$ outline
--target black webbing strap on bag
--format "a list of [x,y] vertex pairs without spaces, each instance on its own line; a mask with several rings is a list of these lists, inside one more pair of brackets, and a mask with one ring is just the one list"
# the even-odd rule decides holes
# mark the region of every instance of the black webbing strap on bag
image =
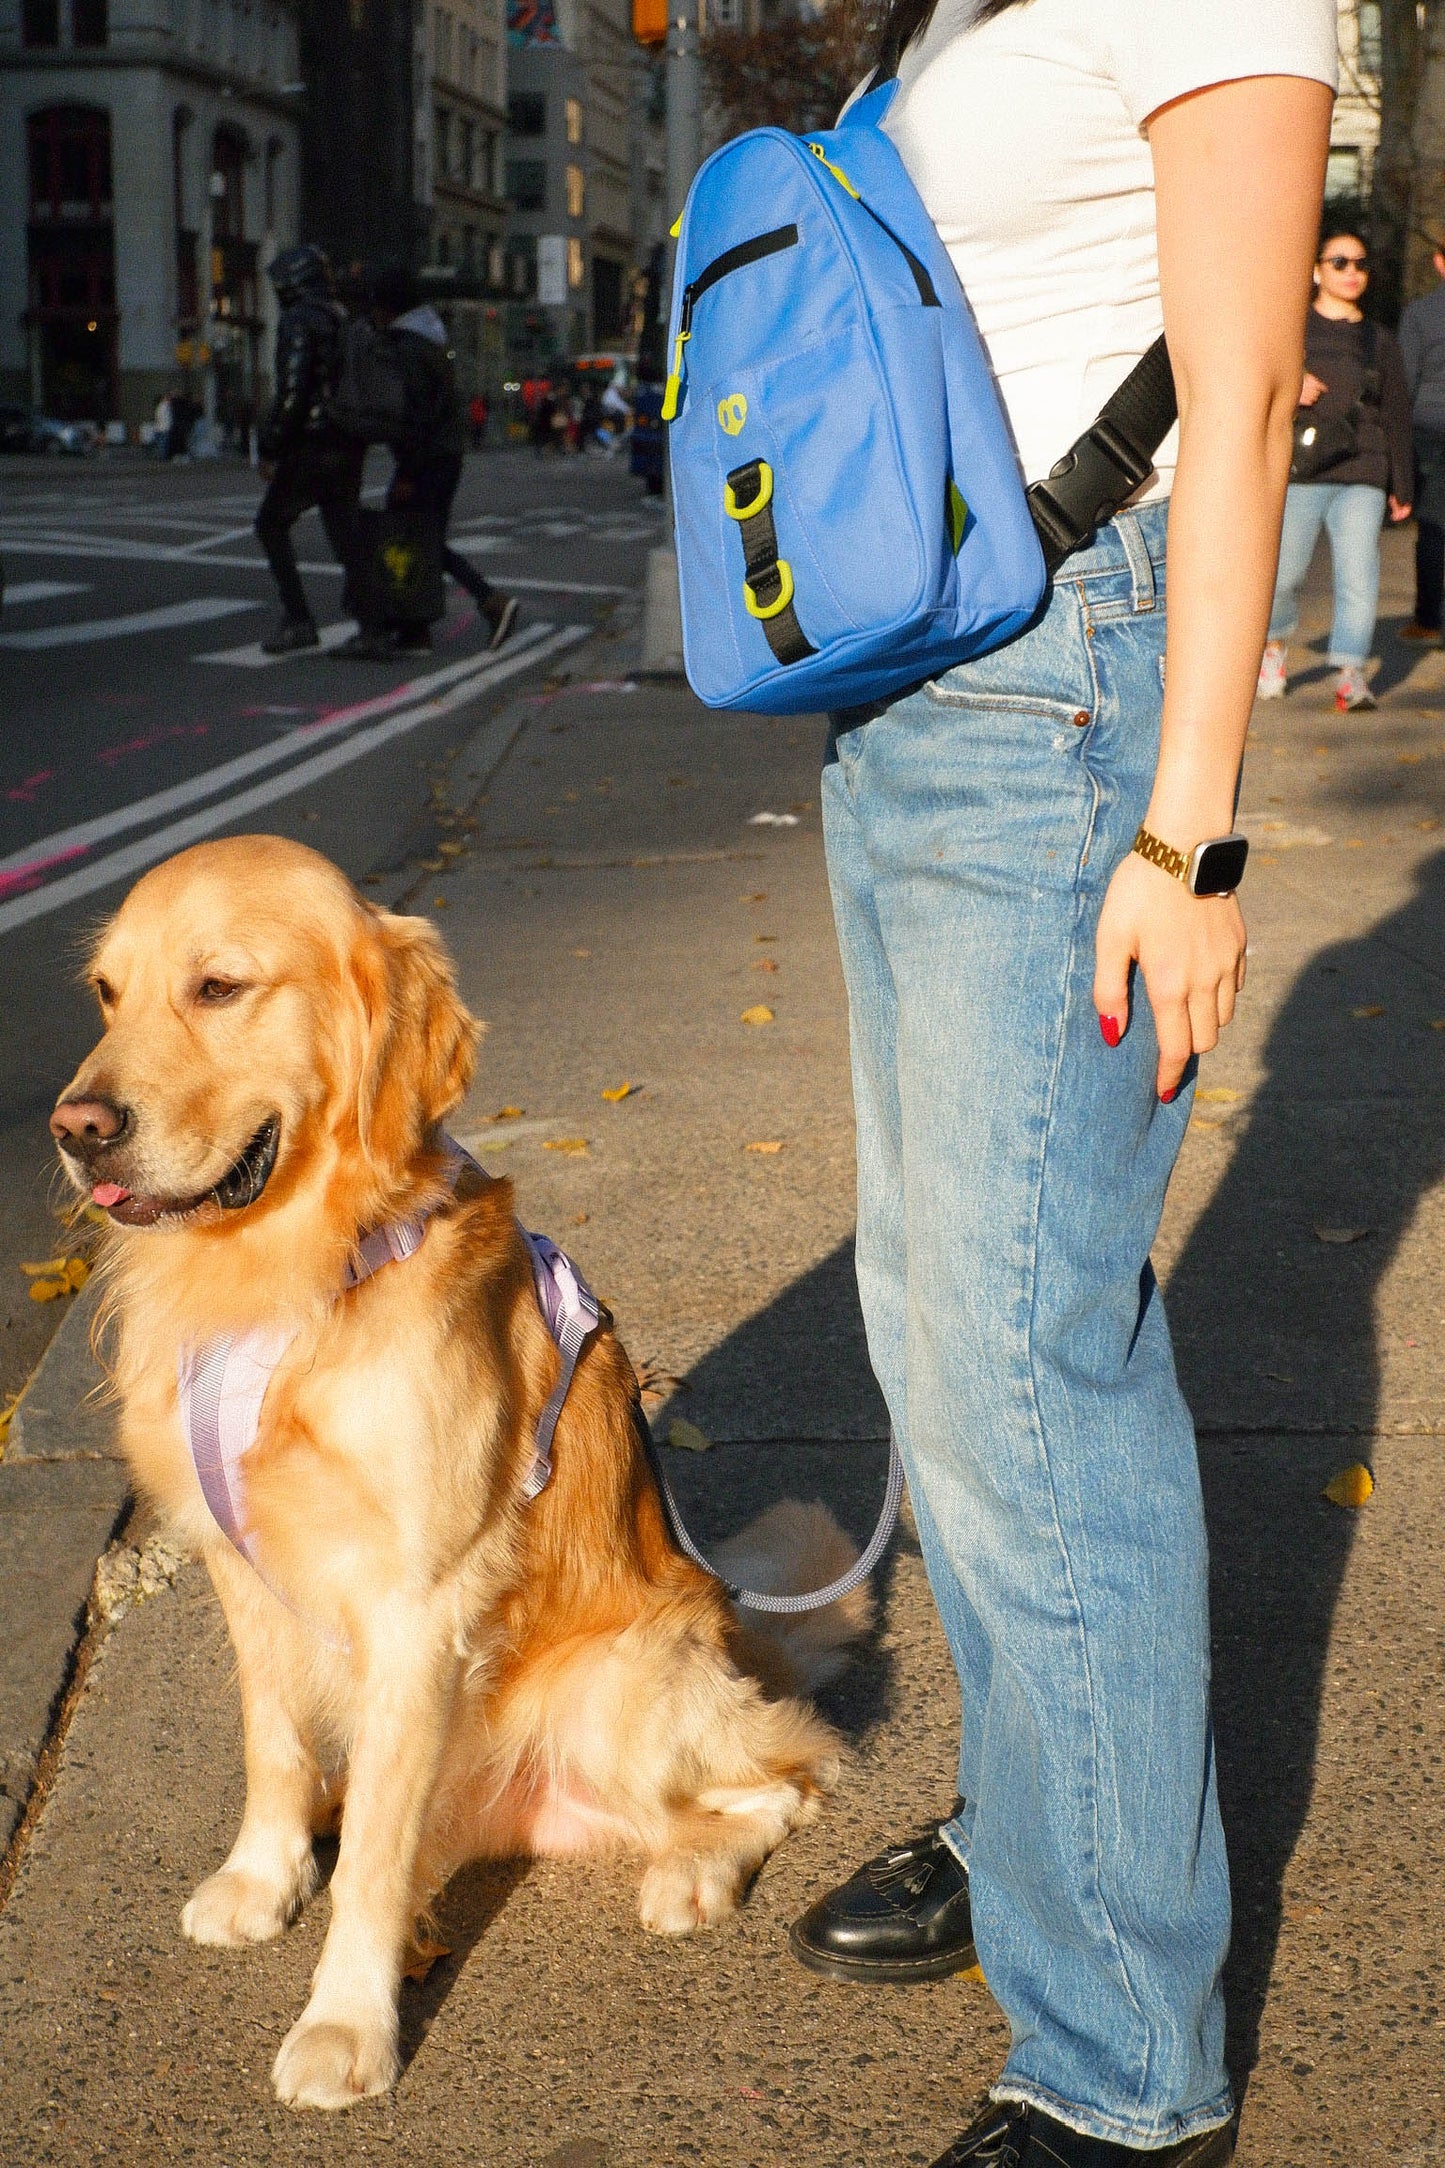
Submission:
[[761,625],[775,659],[786,667],[817,652],[803,632],[793,605],[793,578],[790,565],[779,557],[777,533],[772,509],[773,475],[767,461],[754,459],[726,475],[725,509],[738,526],[744,553],[744,579],[748,611]]
[[1050,576],[1116,514],[1153,471],[1154,455],[1177,418],[1175,385],[1165,340],[1161,335],[1119,387],[1094,422],[1044,479],[1029,487],[1028,498]]

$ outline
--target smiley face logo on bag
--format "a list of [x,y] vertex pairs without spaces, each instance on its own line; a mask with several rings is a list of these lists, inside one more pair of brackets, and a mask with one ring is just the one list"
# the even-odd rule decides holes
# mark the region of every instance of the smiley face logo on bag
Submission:
[[738,392],[724,397],[718,404],[717,413],[719,425],[724,432],[734,437],[740,433],[747,419],[748,405],[746,397]]

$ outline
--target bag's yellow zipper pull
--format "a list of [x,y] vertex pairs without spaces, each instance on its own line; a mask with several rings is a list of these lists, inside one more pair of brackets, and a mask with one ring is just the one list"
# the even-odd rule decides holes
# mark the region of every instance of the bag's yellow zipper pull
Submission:
[[684,289],[680,327],[674,343],[673,367],[666,383],[660,418],[664,422],[672,422],[677,415],[684,378],[684,347],[691,335],[690,328],[693,306],[693,289],[690,285]]
[[822,146],[816,141],[808,140],[807,148],[824,166],[845,191],[856,200],[861,200],[861,193],[840,167],[829,160]]

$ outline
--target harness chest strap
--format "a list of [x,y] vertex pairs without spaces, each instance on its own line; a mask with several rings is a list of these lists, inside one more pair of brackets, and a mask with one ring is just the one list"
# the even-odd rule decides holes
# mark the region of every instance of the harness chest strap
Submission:
[[[183,1432],[206,1504],[221,1531],[253,1566],[258,1566],[255,1538],[245,1519],[243,1459],[257,1435],[262,1405],[272,1377],[296,1336],[296,1328],[280,1327],[218,1337],[182,1351],[178,1366],[178,1409]],[[522,1484],[523,1496],[534,1499],[552,1477],[552,1442],[580,1354],[601,1313],[596,1298],[571,1260],[548,1239],[522,1230],[529,1252],[538,1304],[562,1358],[557,1382],[537,1421],[532,1462]],[[355,1287],[388,1264],[403,1262],[415,1253],[425,1236],[428,1216],[418,1215],[387,1224],[364,1237],[348,1270],[346,1287]],[[463,1166],[477,1163],[448,1140],[453,1186]]]

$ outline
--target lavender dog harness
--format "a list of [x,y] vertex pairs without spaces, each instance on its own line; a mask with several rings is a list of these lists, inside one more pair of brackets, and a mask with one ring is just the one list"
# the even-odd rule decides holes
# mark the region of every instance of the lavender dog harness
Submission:
[[[218,1337],[182,1351],[178,1368],[178,1405],[182,1429],[206,1503],[219,1528],[259,1572],[255,1539],[246,1521],[242,1461],[257,1435],[262,1404],[273,1375],[295,1337],[297,1328],[280,1327]],[[551,1479],[553,1439],[583,1345],[600,1320],[597,1300],[571,1260],[548,1239],[522,1230],[530,1255],[538,1303],[562,1359],[557,1382],[537,1421],[532,1463],[522,1483],[523,1496],[534,1499]],[[387,1224],[363,1238],[347,1276],[347,1288],[356,1286],[390,1263],[402,1263],[419,1249],[426,1233],[427,1217],[418,1215]],[[478,1164],[448,1140],[453,1185],[464,1166]]]
[[[295,1337],[297,1328],[278,1327],[218,1338],[181,1352],[178,1368],[178,1405],[182,1428],[203,1495],[217,1526],[263,1577],[254,1537],[245,1520],[243,1459],[257,1435],[262,1404],[273,1375]],[[547,1238],[521,1230],[530,1254],[538,1304],[562,1359],[557,1382],[537,1421],[532,1464],[522,1482],[523,1496],[533,1500],[551,1479],[553,1438],[583,1346],[600,1320],[599,1303],[571,1260]],[[720,1576],[690,1536],[640,1410],[636,1418],[674,1539],[687,1557],[722,1583],[735,1604],[762,1612],[789,1615],[827,1608],[863,1583],[884,1552],[897,1521],[903,1489],[903,1468],[895,1439],[891,1439],[884,1507],[868,1544],[852,1567],[822,1589],[796,1595],[761,1592],[736,1586]],[[363,1238],[346,1277],[349,1289],[389,1264],[404,1262],[422,1246],[428,1219],[421,1215],[386,1224]],[[453,1187],[465,1164],[482,1171],[470,1156],[446,1139]]]

